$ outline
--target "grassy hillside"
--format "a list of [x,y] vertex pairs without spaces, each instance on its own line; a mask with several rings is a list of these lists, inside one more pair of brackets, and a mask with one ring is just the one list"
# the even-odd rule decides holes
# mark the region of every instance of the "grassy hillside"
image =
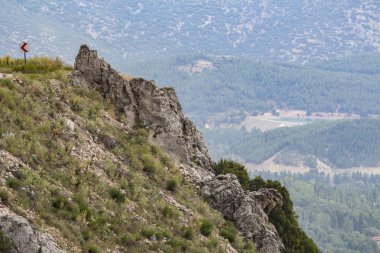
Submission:
[[[380,54],[370,54],[350,58],[346,60],[340,59],[324,62],[316,66],[307,65],[303,67],[291,65],[271,63],[250,58],[215,57],[200,55],[170,58],[126,66],[126,72],[135,75],[141,75],[157,81],[158,85],[174,85],[185,110],[192,115],[200,123],[204,123],[211,114],[237,112],[241,115],[246,112],[252,115],[262,112],[268,112],[274,109],[295,109],[313,112],[343,112],[360,114],[364,116],[371,114],[380,114],[380,108],[377,96],[380,91],[380,72],[378,68],[380,60]],[[205,61],[212,65],[208,68],[204,67],[200,72],[194,72],[200,61]]]
[[[59,60],[41,59],[36,58],[25,67],[20,66],[17,60],[10,63],[4,59],[0,60],[1,72],[13,72],[13,76],[0,80],[0,165],[1,169],[0,192],[1,203],[6,205],[19,214],[29,218],[37,228],[51,233],[60,246],[71,252],[147,252],[225,252],[228,239],[239,252],[255,252],[253,244],[244,242],[233,225],[223,219],[220,213],[212,210],[207,203],[202,200],[194,187],[186,183],[170,159],[159,148],[148,143],[148,133],[143,129],[128,129],[123,123],[125,118],[115,118],[113,105],[105,103],[98,93],[85,87],[74,87],[69,84],[67,78],[69,67],[65,67]],[[18,160],[19,167],[10,166],[9,162]]]
[[280,151],[285,150],[292,150],[304,155],[312,155],[329,164],[341,168],[345,168],[365,166],[370,167],[380,166],[380,132],[379,128],[380,120],[376,119],[363,119],[359,120],[328,122],[319,122],[299,127],[291,127],[281,128],[264,132],[257,130],[253,130],[250,134],[244,130],[235,130],[231,129],[221,130],[204,130],[205,136],[211,150],[217,157],[232,154],[240,156],[244,161],[258,164],[268,159]]

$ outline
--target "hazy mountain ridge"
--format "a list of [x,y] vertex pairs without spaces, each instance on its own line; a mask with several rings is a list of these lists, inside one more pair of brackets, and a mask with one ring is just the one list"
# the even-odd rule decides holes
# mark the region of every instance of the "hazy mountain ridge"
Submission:
[[232,154],[239,155],[245,162],[259,164],[283,151],[295,151],[299,153],[301,157],[308,161],[303,161],[286,153],[281,159],[277,156],[278,164],[300,166],[306,163],[308,167],[317,168],[317,159],[320,159],[334,168],[373,167],[380,167],[379,153],[380,130],[378,132],[379,119],[361,119],[359,120],[343,120],[332,122],[320,122],[299,127],[286,127],[264,132],[258,130],[254,130],[250,133],[243,130],[230,129],[205,131],[205,135],[211,150],[217,154],[217,146],[223,145],[227,148],[224,152],[224,157],[228,154]]
[[[347,1],[331,2],[326,0],[317,2],[284,0],[278,1],[271,0],[249,1],[231,1],[201,0],[188,2],[183,0],[151,1],[127,1],[115,0],[110,2],[79,0],[61,2],[32,0],[34,1],[4,1],[0,19],[0,32],[5,35],[0,40],[1,51],[26,38],[31,42],[34,53],[61,55],[68,61],[73,61],[75,50],[69,46],[81,38],[103,49],[102,53],[111,56],[119,66],[122,60],[116,58],[116,53],[107,52],[111,47],[126,59],[194,52],[201,52],[213,54],[225,54],[254,55],[274,60],[304,62],[313,59],[324,59],[329,57],[367,51],[375,51],[380,49],[380,22],[379,3],[375,1]],[[36,22],[43,24],[38,28],[32,25]],[[17,53],[16,46],[11,53]]]
[[[311,112],[352,113],[367,116],[371,114],[380,115],[380,110],[377,93],[379,89],[380,71],[379,67],[380,53],[369,53],[347,57],[343,57],[304,66],[289,64],[281,64],[244,57],[218,57],[201,54],[163,58],[127,65],[126,69],[129,74],[146,77],[157,81],[158,85],[164,85],[169,84],[175,87],[186,112],[192,115],[192,119],[202,128],[205,123],[217,125],[224,123],[237,125],[248,115],[255,115],[277,109],[302,110]],[[236,120],[229,119],[230,116]]]

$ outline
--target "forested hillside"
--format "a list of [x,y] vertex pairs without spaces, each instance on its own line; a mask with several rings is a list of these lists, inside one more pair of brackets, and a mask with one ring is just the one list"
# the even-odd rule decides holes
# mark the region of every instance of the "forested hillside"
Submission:
[[325,70],[334,71],[346,72],[366,74],[373,75],[380,75],[380,53],[366,53],[364,54],[360,54],[352,56],[341,57],[337,58],[333,58],[327,61],[323,61],[319,63],[313,64],[318,68]]
[[[298,109],[313,112],[338,112],[356,113],[365,116],[369,114],[380,114],[380,103],[378,103],[378,95],[380,91],[380,73],[379,69],[380,54],[372,54],[365,56],[360,56],[346,60],[335,60],[324,62],[317,66],[306,66],[302,67],[286,64],[278,64],[246,58],[215,57],[200,55],[162,59],[138,64],[134,63],[125,67],[127,73],[139,76],[146,76],[157,81],[158,85],[171,85],[175,87],[185,110],[200,122],[204,123],[208,116],[218,113],[225,113],[232,111],[246,112],[252,114],[284,108],[289,109]],[[204,62],[208,64],[202,67],[198,65]],[[339,63],[345,61],[344,65]]]
[[[280,180],[288,189],[293,199],[295,211],[298,215],[300,224],[317,243],[324,253],[376,253],[380,252],[375,243],[370,240],[371,237],[380,235],[380,225],[379,220],[380,212],[379,208],[380,202],[380,195],[379,176],[369,176],[356,173],[352,176],[346,175],[336,175],[334,178],[334,185],[330,184],[330,179],[324,174],[311,173],[296,176],[284,173],[276,174],[260,173],[264,178],[268,178],[274,180]],[[250,175],[254,177],[255,173]]]
[[254,130],[250,133],[243,130],[226,129],[224,130],[203,130],[212,153],[217,157],[222,154],[227,155],[235,154],[242,158],[245,162],[260,163],[282,150],[293,150],[305,155],[312,155],[329,164],[341,168],[345,168],[365,166],[371,167],[380,166],[380,120],[376,119],[364,119],[360,120],[339,121],[331,122],[320,122],[298,127],[291,127],[281,128],[265,132]]

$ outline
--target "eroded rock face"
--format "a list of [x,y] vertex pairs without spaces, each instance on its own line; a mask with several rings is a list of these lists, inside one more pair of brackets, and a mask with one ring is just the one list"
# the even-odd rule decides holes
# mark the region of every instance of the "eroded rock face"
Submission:
[[176,160],[182,173],[187,180],[197,184],[205,196],[209,198],[212,206],[221,212],[228,219],[233,221],[246,239],[254,241],[259,251],[265,253],[278,253],[284,248],[283,244],[274,227],[268,220],[267,213],[282,205],[282,198],[280,193],[273,189],[265,189],[255,192],[245,192],[234,175],[220,175],[215,177],[212,171],[210,157],[202,135],[191,121],[185,117],[175,92],[173,88],[158,88],[153,81],[148,81],[141,78],[135,78],[131,80],[126,80],[113,69],[103,59],[99,59],[95,50],[90,50],[87,45],[82,45],[76,58],[75,67],[71,77],[74,85],[86,85],[94,88],[100,92],[104,98],[113,102],[120,113],[125,113],[130,128],[136,125],[146,128],[150,134],[150,141],[159,145]]
[[95,88],[107,99],[114,102],[118,111],[126,114],[129,126],[131,127],[138,125],[146,128],[150,134],[150,140],[160,146],[173,156],[177,163],[182,165],[184,172],[191,172],[189,176],[193,181],[198,182],[208,179],[212,176],[211,169],[211,162],[209,154],[203,138],[192,122],[183,115],[183,111],[173,88],[168,87],[158,88],[153,81],[148,81],[141,78],[135,78],[131,80],[126,80],[119,74],[107,63],[102,59],[98,58],[96,50],[90,50],[87,45],[82,45],[79,53],[76,58],[75,67],[71,77],[74,84],[85,84]]
[[[265,253],[280,253],[284,246],[275,228],[269,221],[264,209],[272,211],[282,205],[282,198],[280,193],[273,189],[264,189],[260,191],[245,193],[235,175],[228,174],[226,175],[218,175],[211,180],[205,183],[202,189],[205,196],[210,200],[212,207],[220,211],[228,219],[234,222],[245,238],[255,241],[258,251]],[[267,194],[270,198],[266,199]]]
[[34,229],[30,223],[24,218],[14,213],[6,207],[0,205],[0,227],[5,237],[11,240],[12,246],[8,252],[11,253],[65,253],[54,241],[52,237],[48,234],[42,233]]
[[260,204],[262,209],[268,214],[273,211],[273,210],[282,206],[283,202],[282,196],[277,190],[273,189],[264,188],[257,191],[254,191],[249,193],[249,197],[255,200],[256,202]]

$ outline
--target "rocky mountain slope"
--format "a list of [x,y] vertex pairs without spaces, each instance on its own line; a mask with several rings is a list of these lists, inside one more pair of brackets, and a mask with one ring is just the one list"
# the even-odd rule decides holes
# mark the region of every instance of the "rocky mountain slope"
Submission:
[[121,0],[107,2],[95,0],[48,1],[35,0],[31,1],[3,1],[0,13],[0,33],[4,35],[0,39],[0,52],[8,52],[8,45],[14,45],[13,54],[17,54],[17,46],[20,41],[26,39],[30,42],[33,53],[48,53],[53,56],[60,55],[71,62],[75,56],[75,49],[70,46],[81,41],[86,41],[102,49],[102,54],[121,66],[123,62],[120,55],[127,59],[146,58],[152,56],[172,55],[193,52],[216,54],[252,55],[281,61],[304,62],[312,60],[367,51],[375,51],[380,49],[380,23],[379,2],[375,0],[355,1],[347,0],[336,2],[326,0],[318,1],[271,0],[249,1],[226,1],[208,0],[186,1],[182,0],[158,1],[135,0],[126,2]]
[[[75,69],[72,75],[74,85],[81,85],[85,84],[98,90],[107,99],[116,105],[116,111],[125,113],[129,127],[133,127],[137,124],[147,129],[149,134],[149,138],[152,142],[157,144],[171,155],[182,172],[190,182],[198,184],[206,196],[218,199],[218,195],[224,196],[212,205],[222,212],[226,218],[236,222],[237,227],[241,229],[246,238],[254,241],[261,252],[279,252],[283,249],[283,245],[273,225],[270,224],[264,211],[265,207],[245,194],[238,181],[234,176],[220,184],[214,184],[212,180],[217,182],[221,179],[212,179],[214,175],[211,169],[211,161],[203,137],[190,120],[184,117],[182,110],[173,88],[164,88],[158,89],[153,82],[140,79],[125,80],[103,60],[97,57],[97,52],[90,49],[84,44],[76,58]],[[281,194],[274,207],[281,206]],[[234,206],[228,206],[233,198]],[[247,225],[247,220],[252,220],[252,224]],[[245,199],[238,202],[236,198]],[[227,189],[221,189],[220,186],[227,187]],[[230,196],[225,195],[230,192]]]
[[175,252],[255,252],[255,248],[261,252],[275,253],[283,251],[284,245],[275,228],[269,221],[268,214],[282,206],[282,195],[274,189],[263,189],[252,192],[243,190],[236,176],[230,174],[215,176],[202,135],[184,115],[173,88],[157,88],[153,82],[142,79],[124,79],[93,51],[84,45],[77,56],[74,70],[67,79],[68,70],[58,60],[38,59],[21,68],[30,74],[17,73],[0,80],[0,116],[0,169],[1,176],[0,237],[1,247],[7,247],[9,252]]

